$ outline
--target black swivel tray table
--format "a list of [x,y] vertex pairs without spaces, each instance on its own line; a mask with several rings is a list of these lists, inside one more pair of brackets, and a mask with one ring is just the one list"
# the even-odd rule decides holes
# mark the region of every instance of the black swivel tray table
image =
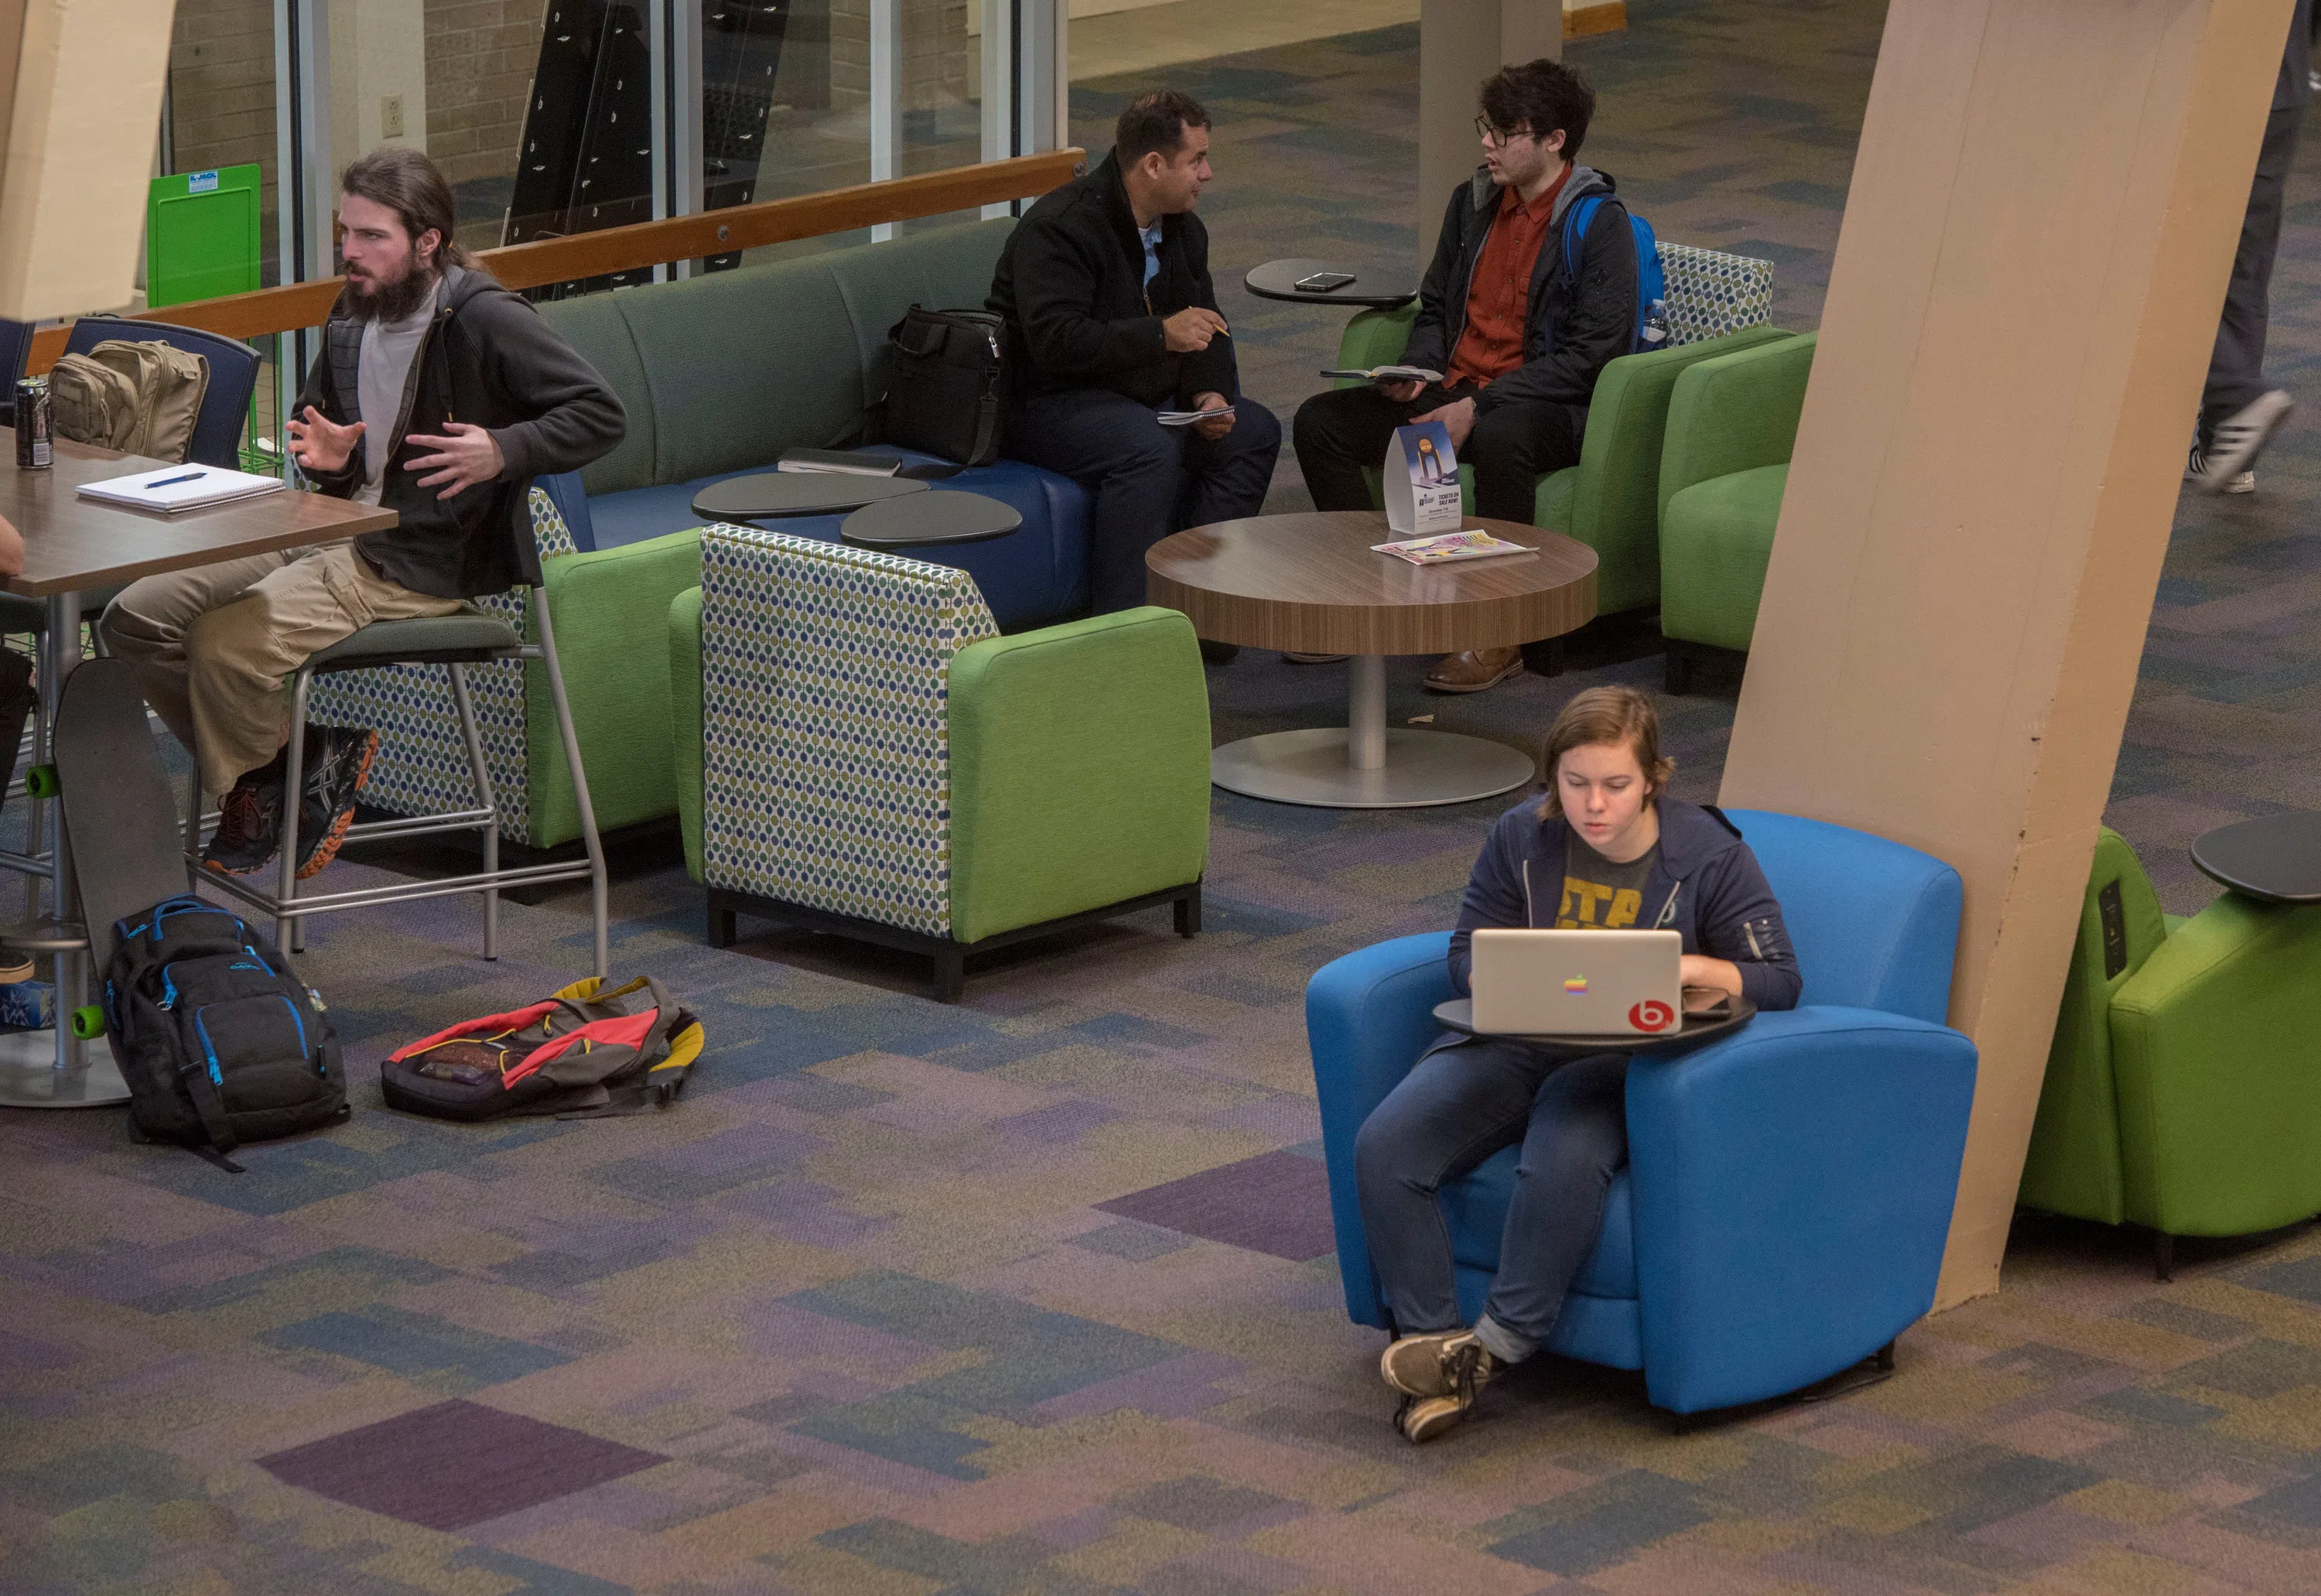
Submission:
[[1388,287],[1357,274],[1356,280],[1336,289],[1319,291],[1298,290],[1294,285],[1300,278],[1322,272],[1337,272],[1346,269],[1342,264],[1324,260],[1301,258],[1269,261],[1252,269],[1244,277],[1244,289],[1257,297],[1313,306],[1396,310],[1416,297],[1416,289]]
[[1520,1042],[1566,1060],[1613,1052],[1665,1056],[1687,1052],[1735,1033],[1756,1016],[1754,1006],[1738,996],[1728,999],[1726,1012],[1707,1016],[1687,1015],[1679,1030],[1663,1035],[1622,1034],[1590,1036],[1514,1035],[1476,1031],[1471,1021],[1471,999],[1452,999],[1435,1006],[1432,1013],[1437,1023],[1451,1030],[1470,1035]]
[[2192,844],[2190,852],[2195,866],[2225,887],[2258,900],[2293,905],[2321,903],[2321,815],[2295,812],[2237,822],[2206,833]]
[[815,472],[768,472],[712,483],[694,497],[692,513],[712,521],[739,521],[823,515],[853,511],[870,504],[927,492],[928,484],[922,479],[820,471]]

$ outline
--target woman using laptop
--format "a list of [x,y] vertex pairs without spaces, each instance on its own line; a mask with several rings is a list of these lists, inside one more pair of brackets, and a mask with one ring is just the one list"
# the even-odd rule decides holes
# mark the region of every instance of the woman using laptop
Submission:
[[[1597,1244],[1611,1178],[1627,1159],[1624,1053],[1561,1061],[1520,1042],[1445,1034],[1369,1117],[1356,1137],[1356,1181],[1370,1245],[1398,1336],[1381,1358],[1381,1374],[1403,1397],[1396,1426],[1413,1443],[1432,1439],[1467,1416],[1478,1385],[1546,1342],[1570,1287]],[[1583,691],[1557,717],[1542,756],[1548,792],[1506,812],[1493,827],[1470,875],[1450,950],[1451,978],[1460,993],[1469,991],[1471,934],[1479,928],[1672,929],[1682,935],[1681,982],[1743,996],[1761,1011],[1794,1008],[1802,983],[1778,905],[1750,848],[1719,812],[1663,796],[1674,763],[1659,753],[1657,716],[1646,697],[1625,686]],[[1440,1187],[1515,1143],[1523,1148],[1493,1288],[1479,1319],[1466,1326],[1456,1300],[1451,1239],[1436,1202]]]

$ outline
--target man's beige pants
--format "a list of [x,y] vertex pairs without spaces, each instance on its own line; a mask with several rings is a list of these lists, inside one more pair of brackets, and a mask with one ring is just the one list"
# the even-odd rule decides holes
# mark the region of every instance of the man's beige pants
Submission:
[[141,579],[125,589],[105,612],[101,625],[108,651],[131,666],[148,702],[179,742],[196,753],[205,792],[222,796],[244,774],[269,764],[287,742],[287,680],[305,660],[373,621],[446,616],[462,608],[460,602],[416,593],[374,574],[348,542],[299,551],[265,554]]

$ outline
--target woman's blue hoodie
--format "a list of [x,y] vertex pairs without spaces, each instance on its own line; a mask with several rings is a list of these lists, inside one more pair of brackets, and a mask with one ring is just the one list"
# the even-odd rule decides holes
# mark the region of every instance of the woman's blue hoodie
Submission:
[[[1659,798],[1660,850],[1643,892],[1645,909],[1637,928],[1677,930],[1682,936],[1683,953],[1725,959],[1738,966],[1744,997],[1760,1010],[1787,1010],[1796,1006],[1802,981],[1779,904],[1742,834],[1720,811],[1662,797]],[[1570,828],[1561,817],[1543,818],[1536,796],[1506,811],[1496,824],[1473,868],[1449,950],[1450,974],[1459,993],[1469,993],[1471,932],[1479,927],[1552,928],[1560,905]]]

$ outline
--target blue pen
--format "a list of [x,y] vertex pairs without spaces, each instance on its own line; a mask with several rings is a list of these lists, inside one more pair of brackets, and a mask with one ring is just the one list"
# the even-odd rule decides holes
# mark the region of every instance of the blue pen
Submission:
[[206,472],[198,470],[173,477],[150,481],[141,485],[141,488],[146,490],[196,479],[205,476]]

